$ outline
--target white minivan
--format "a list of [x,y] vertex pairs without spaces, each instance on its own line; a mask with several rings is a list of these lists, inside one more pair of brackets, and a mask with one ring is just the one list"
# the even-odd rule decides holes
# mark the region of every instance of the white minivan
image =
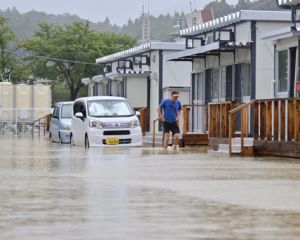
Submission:
[[142,133],[138,117],[139,112],[135,112],[127,99],[122,97],[102,96],[96,96],[94,97],[85,97],[76,99],[73,105],[73,111],[71,125],[70,142],[71,146],[78,145],[82,145],[86,147],[95,146],[142,146]]

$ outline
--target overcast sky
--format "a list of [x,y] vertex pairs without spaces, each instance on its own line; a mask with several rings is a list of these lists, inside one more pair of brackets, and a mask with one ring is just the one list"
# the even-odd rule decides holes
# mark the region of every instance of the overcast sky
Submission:
[[[4,10],[8,8],[16,7],[21,14],[31,10],[42,11],[52,14],[61,14],[66,13],[75,14],[84,19],[88,19],[93,22],[104,21],[107,16],[111,23],[116,24],[120,26],[127,23],[129,17],[133,20],[139,17],[142,13],[143,1],[145,4],[145,11],[148,12],[148,0],[0,0],[0,9]],[[196,4],[196,10],[202,10],[206,4],[214,0],[149,0],[149,8],[150,14],[156,16],[169,13],[173,16],[175,10],[180,13],[183,11],[186,13],[190,12],[190,2],[192,2],[192,8],[194,9]],[[235,5],[238,0],[226,0],[227,3]]]

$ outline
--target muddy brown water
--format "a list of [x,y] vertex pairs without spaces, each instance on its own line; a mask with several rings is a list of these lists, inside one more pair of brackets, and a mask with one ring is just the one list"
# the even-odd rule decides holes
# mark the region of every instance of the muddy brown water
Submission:
[[171,151],[165,152],[160,148],[141,147],[137,148],[122,147],[90,148],[78,147],[70,148],[68,144],[50,143],[49,139],[43,136],[13,135],[0,135],[0,240],[24,239],[142,239],[300,239],[300,159],[268,157],[240,158],[227,158],[211,156],[196,149],[182,149],[177,152]]

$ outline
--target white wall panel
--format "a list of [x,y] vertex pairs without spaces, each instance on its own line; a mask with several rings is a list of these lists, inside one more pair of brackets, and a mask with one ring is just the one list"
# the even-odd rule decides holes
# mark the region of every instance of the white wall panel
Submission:
[[130,102],[134,108],[139,108],[146,107],[147,105],[147,79],[146,77],[142,78],[132,78],[128,77],[127,80],[127,98]]

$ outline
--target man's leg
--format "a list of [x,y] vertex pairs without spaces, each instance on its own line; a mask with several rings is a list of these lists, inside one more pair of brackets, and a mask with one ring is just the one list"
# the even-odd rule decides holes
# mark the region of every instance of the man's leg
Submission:
[[167,132],[165,132],[164,137],[164,149],[167,149],[168,145],[169,139],[170,134]]
[[179,134],[177,133],[175,134],[174,135],[174,142],[173,146],[175,146],[175,149],[179,143]]

